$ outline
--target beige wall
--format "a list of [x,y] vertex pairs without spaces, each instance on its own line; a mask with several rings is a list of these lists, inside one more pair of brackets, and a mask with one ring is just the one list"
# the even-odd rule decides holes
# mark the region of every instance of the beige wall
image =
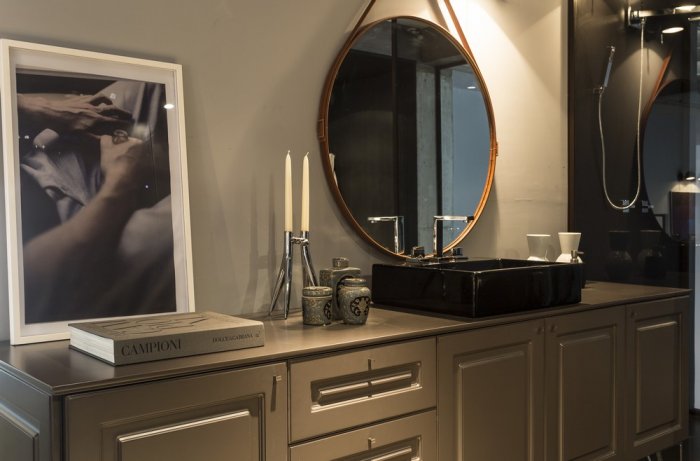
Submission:
[[[206,0],[183,2],[164,0],[105,2],[90,0],[4,0],[0,6],[0,37],[9,38],[180,63],[184,67],[187,141],[196,307],[235,314],[261,313],[269,308],[270,281],[278,270],[283,209],[283,156],[291,148],[296,174],[295,195],[299,204],[302,155],[311,151],[311,211],[312,250],[317,270],[328,265],[333,256],[344,255],[368,273],[372,263],[383,258],[352,233],[332,201],[323,177],[315,131],[319,100],[327,71],[364,6],[365,0]],[[493,192],[478,226],[463,244],[467,255],[527,257],[525,232],[555,233],[566,227],[566,13],[565,0],[452,0],[493,98],[500,149]],[[385,11],[400,13],[399,4],[411,13],[425,9],[421,1],[377,0]],[[8,337],[7,308],[0,308],[0,339]],[[295,300],[298,296],[300,275],[297,263]],[[1,284],[0,299],[7,299],[6,284]],[[299,206],[294,213],[298,224]]]

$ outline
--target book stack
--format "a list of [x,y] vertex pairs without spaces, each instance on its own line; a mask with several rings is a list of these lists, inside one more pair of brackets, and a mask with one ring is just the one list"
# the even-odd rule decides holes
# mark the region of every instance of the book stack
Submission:
[[114,365],[121,365],[260,346],[264,345],[264,327],[262,322],[214,312],[193,312],[123,318],[114,320],[74,323],[68,325],[70,334],[70,347]]

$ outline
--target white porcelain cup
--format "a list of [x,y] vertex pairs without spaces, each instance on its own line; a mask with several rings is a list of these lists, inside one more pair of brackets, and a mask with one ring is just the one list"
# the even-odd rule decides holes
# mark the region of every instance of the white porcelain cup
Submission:
[[551,236],[550,234],[526,234],[529,252],[528,260],[537,261],[547,261],[547,252],[549,243]]
[[[578,251],[581,234],[580,232],[558,232],[561,250],[561,255],[557,258],[556,262],[571,262],[571,251]],[[581,258],[577,256],[577,262],[581,262]]]

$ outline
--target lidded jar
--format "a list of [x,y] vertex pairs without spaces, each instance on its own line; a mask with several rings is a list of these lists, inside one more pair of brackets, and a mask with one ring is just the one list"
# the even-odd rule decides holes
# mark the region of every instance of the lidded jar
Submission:
[[371,300],[371,292],[364,278],[354,277],[350,277],[342,280],[339,286],[338,295],[338,303],[344,323],[349,324],[363,324],[366,322],[369,312]]
[[332,317],[332,288],[323,286],[309,286],[303,288],[302,295],[302,307],[303,323],[307,325],[327,325],[331,323]]

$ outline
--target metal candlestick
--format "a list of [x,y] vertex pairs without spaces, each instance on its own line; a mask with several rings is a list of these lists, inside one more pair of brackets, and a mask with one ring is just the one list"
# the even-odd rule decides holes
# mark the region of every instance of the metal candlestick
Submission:
[[290,308],[292,275],[293,251],[292,244],[301,245],[302,265],[305,286],[317,286],[318,282],[316,277],[311,258],[309,246],[309,231],[302,231],[300,237],[294,237],[290,231],[284,231],[284,246],[281,265],[277,278],[274,291],[272,297],[269,313],[271,315],[276,306],[280,293],[284,287],[284,318],[287,320]]
[[303,273],[304,273],[304,286],[317,286],[318,282],[315,270],[312,261],[310,251],[309,231],[301,231],[301,237],[297,239],[297,243],[300,245],[301,249]]

